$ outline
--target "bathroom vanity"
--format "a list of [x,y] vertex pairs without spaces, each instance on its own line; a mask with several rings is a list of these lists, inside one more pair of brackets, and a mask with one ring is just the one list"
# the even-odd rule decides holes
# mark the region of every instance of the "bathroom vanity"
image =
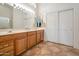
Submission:
[[19,55],[23,53],[23,52],[28,50],[31,49],[31,48],[44,40],[44,28],[39,28],[39,29],[25,30],[18,31],[18,30],[11,32],[7,34],[3,34],[1,35],[0,33],[0,55],[3,56],[8,56],[13,55],[11,56],[15,55]]

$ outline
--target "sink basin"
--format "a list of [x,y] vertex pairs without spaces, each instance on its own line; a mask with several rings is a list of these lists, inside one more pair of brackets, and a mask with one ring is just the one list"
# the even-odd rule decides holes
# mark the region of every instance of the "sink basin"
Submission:
[[10,32],[5,31],[7,32],[0,32],[0,35],[5,35],[9,33]]
[[8,31],[4,31],[0,32],[0,35],[4,35],[12,33],[12,31],[10,30]]

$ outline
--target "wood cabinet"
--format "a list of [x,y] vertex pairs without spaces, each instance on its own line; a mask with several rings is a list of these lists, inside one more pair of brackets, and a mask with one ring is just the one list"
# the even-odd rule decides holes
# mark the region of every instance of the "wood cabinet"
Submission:
[[28,48],[30,48],[35,45],[36,45],[36,31],[32,31],[34,32],[28,32]]
[[27,33],[19,33],[14,36],[16,36],[15,45],[15,55],[18,55],[25,51],[26,51],[27,47]]
[[1,36],[0,37],[0,55],[3,56],[8,56],[15,55],[19,55],[23,52],[32,47],[38,43],[44,40],[44,30],[38,30],[38,31],[24,32],[12,34]]
[[9,35],[11,36],[8,35],[6,36],[0,36],[0,55],[2,56],[6,55],[4,56],[10,56],[14,55],[14,40],[12,39],[14,39],[13,35]]
[[38,30],[37,33],[37,43],[39,43],[44,40],[44,30]]

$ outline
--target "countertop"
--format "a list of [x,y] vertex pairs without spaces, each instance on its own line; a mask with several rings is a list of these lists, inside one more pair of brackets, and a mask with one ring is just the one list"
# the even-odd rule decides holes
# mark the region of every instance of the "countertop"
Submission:
[[0,36],[12,34],[24,32],[29,32],[33,31],[44,30],[46,28],[44,27],[39,27],[41,28],[37,27],[39,28],[35,28],[25,29],[0,29]]

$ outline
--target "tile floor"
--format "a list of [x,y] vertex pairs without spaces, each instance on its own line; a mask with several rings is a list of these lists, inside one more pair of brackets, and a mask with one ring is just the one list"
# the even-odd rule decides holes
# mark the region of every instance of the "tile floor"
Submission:
[[75,49],[71,47],[59,44],[48,42],[43,42],[39,44],[26,52],[21,55],[24,56],[79,56],[79,49]]

